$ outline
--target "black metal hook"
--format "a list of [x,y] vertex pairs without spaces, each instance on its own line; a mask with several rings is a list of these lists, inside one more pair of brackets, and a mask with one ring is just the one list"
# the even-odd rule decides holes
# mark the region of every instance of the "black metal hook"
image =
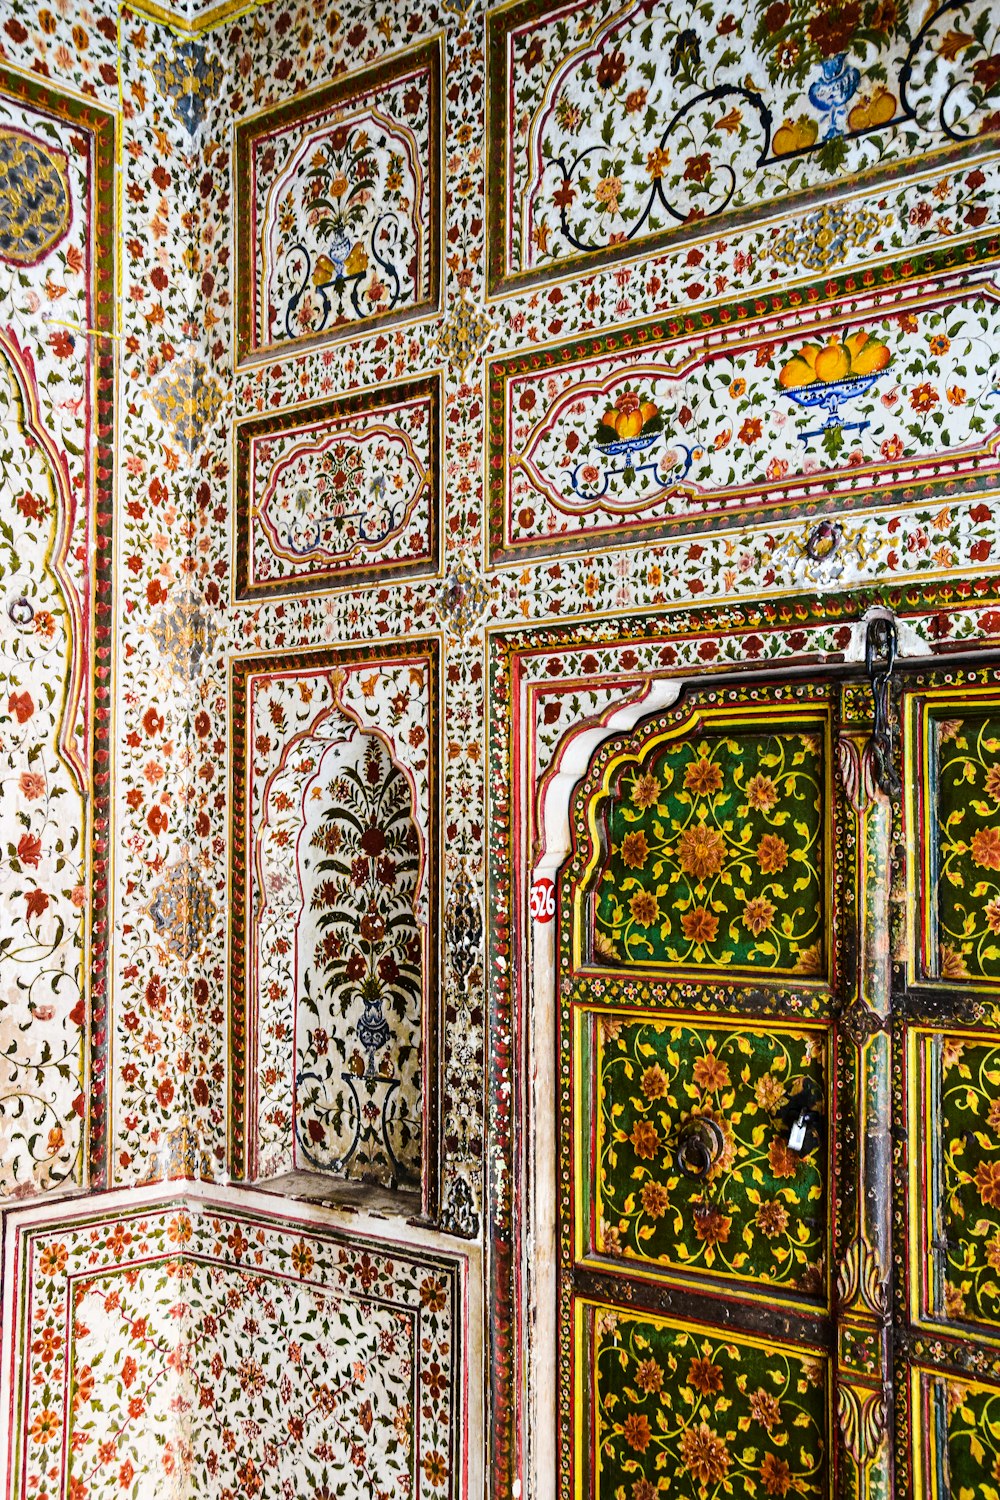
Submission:
[[887,797],[899,796],[901,784],[894,762],[890,696],[890,684],[898,647],[898,638],[895,620],[890,617],[880,616],[869,621],[866,635],[865,664],[871,687],[874,705],[874,722],[870,745],[873,771],[877,785]]

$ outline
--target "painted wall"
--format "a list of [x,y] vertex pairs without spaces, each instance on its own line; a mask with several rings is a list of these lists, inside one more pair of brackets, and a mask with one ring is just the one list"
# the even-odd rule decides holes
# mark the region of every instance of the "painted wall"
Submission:
[[[669,700],[678,679],[753,663],[859,656],[865,610],[889,603],[911,653],[999,635],[997,502],[1000,36],[989,0],[918,4],[607,5],[303,4],[123,6],[11,0],[0,21],[0,777],[0,1188],[8,1201],[3,1378],[16,1412],[3,1471],[10,1496],[141,1495],[150,1470],[174,1494],[332,1495],[346,1473],[368,1494],[479,1495],[487,1462],[497,1496],[551,1471],[545,1335],[553,1194],[528,1161],[550,1162],[555,1029],[541,976],[554,963],[547,886],[568,846],[568,794],[605,731]],[[533,1345],[523,1320],[526,1270],[542,1329]]]

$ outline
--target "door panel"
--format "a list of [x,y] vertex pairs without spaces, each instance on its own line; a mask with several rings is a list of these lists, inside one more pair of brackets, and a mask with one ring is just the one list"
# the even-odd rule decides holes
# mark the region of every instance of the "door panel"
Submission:
[[[626,1259],[630,1273],[667,1274],[689,1281],[733,1282],[751,1291],[767,1288],[767,1296],[797,1296],[827,1303],[827,1248],[825,1104],[828,1072],[826,1031],[667,1020],[663,1016],[605,1012],[588,1016],[582,1032],[593,1048],[593,1069],[574,1069],[580,1079],[592,1074],[595,1102],[585,1110],[597,1127],[591,1244],[596,1255]],[[789,1134],[803,1106],[809,1111],[808,1134],[799,1152],[788,1149]]]
[[655,971],[695,967],[711,972],[826,976],[829,956],[824,945],[825,885],[826,721],[815,716],[774,713],[774,732],[762,733],[751,723],[715,710],[699,715],[700,732],[651,737],[640,757],[611,762],[605,778],[607,792],[593,801],[590,815],[602,824],[603,857],[591,900],[591,950],[596,963]]
[[1000,685],[990,682],[988,672],[956,694],[955,688],[911,685],[905,691],[909,721],[907,743],[908,832],[911,843],[911,889],[916,926],[910,951],[909,977],[911,982],[947,983],[958,991],[996,991],[1000,986]]
[[913,1413],[912,1495],[923,1500],[993,1500],[1000,1487],[1000,1387],[946,1376],[936,1371],[915,1367],[911,1374],[910,1406]]
[[[907,671],[885,720],[890,659],[873,650],[873,680],[730,685],[697,692],[599,751],[573,805],[575,847],[560,884],[561,1232],[560,1312],[573,1457],[562,1469],[562,1500],[654,1500],[654,1496],[812,1494],[854,1500],[1000,1500],[1000,668]],[[775,1396],[781,1415],[761,1433],[762,1391]]]
[[899,1259],[894,1336],[897,1353],[897,1427],[902,1442],[909,1427],[912,1473],[898,1472],[899,1492],[950,1500],[977,1500],[1000,1495],[1000,1388],[990,1381],[1000,1379],[1000,1024],[1000,680],[994,668],[920,673],[901,683],[901,713],[905,731],[903,837],[898,861],[906,871],[907,919],[900,925],[895,972],[894,1012],[897,1055],[905,1064],[905,1097],[898,1099],[897,1243],[909,1243],[909,1255]]
[[912,1202],[921,1233],[919,1273],[914,1282],[913,1318],[935,1324],[976,1326],[985,1334],[1000,1335],[1000,1035],[914,1031],[911,1035],[911,1097],[914,1103],[910,1138],[922,1143],[922,1153],[914,1152]]
[[[854,933],[864,897],[856,878],[857,825],[835,778],[842,695],[838,683],[800,680],[688,691],[676,705],[600,748],[573,804],[574,851],[560,881],[560,1325],[566,1390],[576,1392],[572,1410],[563,1407],[562,1500],[650,1500],[659,1495],[832,1495],[838,1346],[831,1319],[834,1228],[829,1183],[838,1151],[845,1185],[858,1175],[857,1142],[838,1144],[833,1025],[859,958]],[[855,1362],[880,1367],[882,1345],[857,1307],[843,1345]],[[862,1387],[852,1411],[861,1428],[869,1415]],[[854,1088],[855,1064],[839,1064],[843,1088]]]
[[698,1324],[656,1317],[582,1299],[576,1304],[578,1410],[593,1412],[593,1423],[580,1422],[576,1430],[582,1443],[589,1425],[592,1448],[588,1461],[600,1495],[656,1500],[659,1494],[796,1496],[819,1500],[828,1493],[829,1358],[823,1349],[807,1350],[730,1334]]

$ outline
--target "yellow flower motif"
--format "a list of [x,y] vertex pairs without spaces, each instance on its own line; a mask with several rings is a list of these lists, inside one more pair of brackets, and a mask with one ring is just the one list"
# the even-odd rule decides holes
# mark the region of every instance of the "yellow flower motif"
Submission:
[[755,1216],[755,1222],[763,1234],[769,1238],[775,1237],[783,1233],[787,1227],[788,1217],[787,1211],[782,1203],[776,1199],[760,1203]]
[[960,951],[948,944],[940,944],[940,968],[942,977],[949,978],[968,978],[969,974],[964,957]]
[[771,874],[778,873],[786,867],[788,858],[788,849],[786,841],[780,836],[772,834],[764,834],[761,839],[756,852],[757,861],[762,874]]
[[716,874],[722,867],[725,851],[724,840],[717,830],[702,823],[696,827],[683,830],[678,845],[678,860],[683,873],[701,878]]
[[795,968],[795,972],[802,975],[819,975],[822,971],[822,954],[821,943],[817,942],[805,948],[800,950]]
[[750,1398],[750,1409],[752,1417],[769,1432],[780,1420],[780,1406],[777,1399],[770,1393],[760,1387]]
[[750,900],[745,905],[742,919],[745,926],[756,936],[765,931],[769,930],[772,925],[776,910],[775,906],[765,897],[758,897]]
[[769,1114],[775,1114],[784,1103],[786,1099],[786,1091],[784,1082],[770,1073],[758,1079],[754,1091],[756,1100],[759,1106]]
[[705,908],[699,906],[681,916],[681,923],[684,934],[688,941],[697,944],[706,944],[715,941],[720,920]]
[[717,1058],[713,1051],[709,1051],[695,1062],[693,1070],[693,1078],[696,1085],[705,1092],[714,1092],[726,1088],[731,1084],[728,1066]]
[[650,1120],[640,1119],[635,1122],[629,1138],[636,1156],[641,1159],[650,1160],[654,1159],[657,1155],[660,1143],[659,1133]]
[[668,151],[660,146],[647,153],[646,170],[651,180],[657,180],[662,178],[670,164],[670,155]]
[[687,1383],[701,1394],[707,1396],[722,1390],[724,1381],[721,1368],[707,1357],[696,1357],[690,1361]]
[[641,1088],[647,1099],[653,1100],[666,1096],[668,1085],[667,1077],[657,1063],[643,1071],[641,1082]]
[[682,1434],[680,1442],[680,1454],[682,1465],[704,1489],[716,1485],[726,1477],[731,1461],[726,1441],[709,1428],[703,1421],[698,1428],[689,1428]]
[[661,789],[661,783],[657,778],[648,774],[636,778],[633,782],[631,792],[631,800],[636,807],[643,810],[656,803],[659,797]]
[[776,803],[778,799],[778,793],[772,778],[762,774],[757,774],[747,783],[746,794],[747,802],[751,808],[757,811],[768,812]]
[[606,958],[615,960],[620,958],[619,952],[614,942],[603,932],[596,930],[593,939],[596,952]]
[[970,849],[973,861],[980,867],[1000,871],[1000,829],[994,826],[976,830],[972,837]]

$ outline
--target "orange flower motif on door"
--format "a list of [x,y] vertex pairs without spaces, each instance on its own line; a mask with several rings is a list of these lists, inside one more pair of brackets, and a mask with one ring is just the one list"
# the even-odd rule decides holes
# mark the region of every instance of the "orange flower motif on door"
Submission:
[[759,1494],[817,1500],[826,1493],[825,1396],[822,1366],[794,1351],[731,1337],[719,1342],[704,1331],[646,1315],[600,1314],[596,1308],[593,1359],[595,1385],[595,1445],[600,1471],[595,1493],[605,1500],[658,1500],[662,1475],[671,1476],[671,1492],[688,1498]]
[[[603,828],[606,852],[593,906],[593,948],[599,961],[617,965],[692,965],[818,974],[823,971],[823,793],[822,742],[816,735],[721,735],[667,743],[643,763],[626,763],[619,771],[604,809]],[[1000,860],[1000,817],[996,857]]]

